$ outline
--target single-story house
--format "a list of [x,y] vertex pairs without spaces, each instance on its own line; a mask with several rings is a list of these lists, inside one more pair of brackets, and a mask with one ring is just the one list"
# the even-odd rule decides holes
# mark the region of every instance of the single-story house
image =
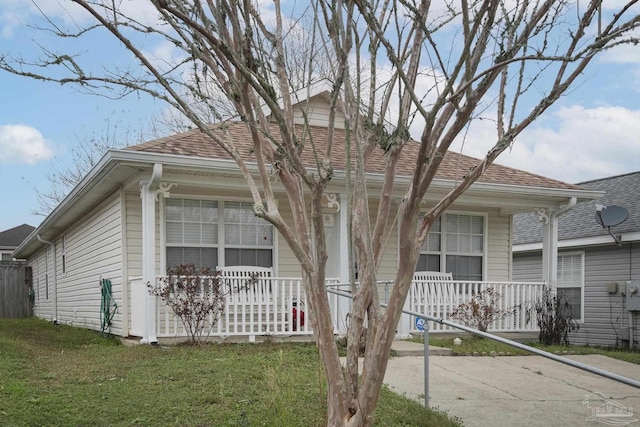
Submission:
[[[579,329],[569,335],[570,343],[609,346],[626,346],[640,342],[639,322],[640,296],[629,291],[640,282],[640,171],[581,183],[580,187],[594,191],[601,191],[605,194],[601,199],[579,203],[558,218],[557,287],[567,298],[572,307],[573,317],[578,320]],[[513,241],[513,280],[542,280],[543,248],[543,228],[538,216],[532,213],[515,214]],[[610,228],[611,233],[597,221],[597,208],[603,214],[608,206],[611,211],[617,205],[629,213],[625,221]],[[624,214],[618,221],[624,219]]]
[[0,232],[0,261],[8,262],[12,260],[11,254],[36,227],[27,224],[23,224]]
[[[101,284],[104,279],[111,281],[115,313],[109,331],[120,336],[140,336],[145,343],[185,334],[178,323],[159,301],[148,293],[145,283],[154,283],[173,265],[190,262],[207,267],[243,266],[266,269],[270,283],[260,295],[237,295],[229,300],[227,310],[212,332],[215,336],[297,335],[313,333],[305,323],[289,318],[297,303],[303,312],[304,292],[301,286],[301,269],[289,248],[269,224],[253,216],[253,202],[235,162],[197,129],[117,150],[109,150],[74,189],[13,254],[29,260],[36,290],[35,315],[58,322],[99,329],[101,324]],[[567,205],[599,197],[601,193],[504,166],[494,165],[453,204],[434,227],[422,254],[418,270],[449,272],[459,289],[472,289],[493,284],[504,287],[503,297],[512,303],[534,294],[537,284],[513,284],[511,247],[513,214],[538,209],[551,218]],[[325,214],[329,254],[327,277],[334,283],[348,283],[347,224],[344,142],[344,129],[336,130],[334,174],[326,195]],[[429,207],[450,190],[455,182],[478,163],[477,159],[451,152],[447,155],[423,203]],[[299,116],[301,130],[303,115],[315,142],[326,140],[329,90],[321,86],[296,107],[307,111]],[[252,152],[251,138],[244,123],[231,121],[213,127],[232,137],[249,160]],[[399,177],[395,192],[396,207],[404,195],[403,183],[408,183],[418,144],[408,146],[398,169]],[[392,233],[378,275],[381,281],[393,279],[398,262],[397,234]],[[371,207],[377,204],[384,162],[382,149],[368,164]],[[333,301],[336,333],[344,327],[344,301],[336,296]],[[504,323],[499,329],[536,328],[522,320]],[[276,187],[285,217],[291,217],[285,191]],[[415,328],[410,319],[402,322],[398,333],[407,334]],[[422,300],[422,309],[435,310],[428,299]],[[310,165],[313,158],[308,147],[305,152]],[[381,283],[381,296],[389,290]],[[447,301],[437,301],[438,311]],[[555,248],[549,243],[544,251]]]

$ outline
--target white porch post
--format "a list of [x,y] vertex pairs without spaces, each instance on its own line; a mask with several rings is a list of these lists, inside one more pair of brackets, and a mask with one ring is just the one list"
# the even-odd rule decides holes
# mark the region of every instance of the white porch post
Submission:
[[558,251],[557,238],[557,214],[546,211],[541,215],[539,214],[539,218],[543,223],[543,237],[542,242],[543,246],[542,251],[542,277],[544,282],[551,288],[552,292],[555,292],[557,283],[557,255]]
[[[410,336],[411,326],[411,316],[405,313],[402,313],[397,326],[396,335],[397,338],[406,338]],[[411,310],[410,304],[411,288],[404,303],[403,308],[405,310]]]
[[[339,278],[340,283],[349,284],[349,273],[350,269],[349,260],[349,248],[348,221],[349,221],[347,205],[347,194],[342,192],[339,196],[340,202],[338,213],[339,231],[338,235],[339,243],[339,260],[338,262]],[[338,297],[337,311],[342,315],[339,321],[342,325],[347,325],[347,316],[350,311],[351,305],[351,300],[345,297]],[[349,289],[340,288],[341,291],[348,291]],[[342,332],[337,329],[336,332]]]
[[557,270],[558,248],[558,216],[574,207],[577,202],[577,198],[573,197],[566,204],[555,210],[543,209],[536,209],[536,213],[538,214],[538,218],[543,224],[542,272],[544,280],[554,293],[557,289]]
[[[155,270],[155,191],[151,188],[153,181],[141,181],[142,215],[142,258],[143,286],[150,284],[155,284],[156,277]],[[156,298],[147,292],[144,304],[144,323],[142,343],[148,344],[157,342],[156,331]]]
[[[158,195],[162,193],[166,198],[172,184],[161,184],[160,180],[162,176],[162,164],[154,164],[153,171],[150,179],[140,181],[140,185],[142,204],[142,266],[143,286],[156,283],[156,202]],[[157,297],[151,295],[145,291],[143,336],[141,342],[146,344],[157,343],[156,326],[156,311]]]
[[348,227],[348,211],[345,205],[347,195],[341,192],[340,196],[341,208],[338,212],[339,224],[339,240],[340,244],[339,263],[339,277],[340,283],[349,283],[349,260]]

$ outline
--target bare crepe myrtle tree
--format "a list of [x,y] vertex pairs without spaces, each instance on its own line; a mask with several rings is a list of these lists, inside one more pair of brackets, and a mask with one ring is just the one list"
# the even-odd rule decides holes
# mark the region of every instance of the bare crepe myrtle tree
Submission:
[[[515,138],[572,86],[599,53],[616,45],[638,42],[634,34],[639,22],[637,0],[620,1],[614,11],[599,0],[496,0],[422,1],[312,0],[292,6],[278,0],[268,4],[251,0],[157,0],[147,3],[154,10],[143,20],[126,11],[127,2],[69,0],[69,10],[84,10],[88,15],[83,28],[65,28],[62,20],[47,16],[42,26],[72,42],[93,32],[108,32],[137,59],[141,68],[123,70],[104,64],[108,72],[69,52],[44,51],[44,60],[6,56],[0,57],[0,68],[30,77],[76,85],[83,90],[109,96],[123,96],[130,92],[145,93],[173,106],[236,161],[254,200],[254,214],[272,223],[300,262],[311,323],[328,383],[327,424],[333,426],[370,426],[387,365],[388,355],[421,248],[434,221],[514,142]],[[337,353],[325,284],[327,256],[321,198],[332,179],[344,178],[333,169],[338,151],[348,158],[344,177],[349,193],[349,239],[358,269],[358,283],[352,280],[353,302],[347,334],[347,361],[344,370]],[[471,170],[460,173],[451,190],[432,206],[420,206],[447,152],[456,140],[463,137],[473,119],[491,114],[495,125],[495,144]],[[316,139],[308,126],[296,125],[295,103],[306,101],[305,91],[295,91],[301,73],[308,87],[319,79],[312,66],[320,58],[331,58],[329,113],[326,138]],[[252,157],[249,161],[223,126],[211,126],[192,102],[218,113],[210,97],[212,88],[224,95],[252,136]],[[393,229],[399,240],[397,273],[386,309],[379,308],[375,283],[387,239]],[[309,47],[292,72],[290,38],[304,18],[311,23],[305,31]],[[160,62],[143,49],[154,40],[167,42],[180,54]],[[384,159],[384,178],[379,188],[366,181],[366,165],[372,158]],[[286,222],[277,206],[275,184],[286,191],[294,223]],[[415,147],[412,172],[408,178],[397,178],[400,158]],[[366,320],[366,345],[362,369],[358,365],[359,341]],[[394,193],[405,192],[398,207],[394,206]],[[415,141],[409,138],[410,127],[414,127]]]
[[49,171],[46,177],[49,187],[45,188],[34,186],[37,198],[37,206],[34,210],[33,214],[46,216],[55,208],[82,179],[86,174],[100,159],[109,148],[121,148],[127,145],[127,142],[133,142],[121,136],[131,134],[130,130],[123,132],[119,131],[119,122],[106,120],[103,133],[99,134],[94,131],[88,136],[81,139],[80,143],[71,148],[71,160],[69,164],[56,162]]

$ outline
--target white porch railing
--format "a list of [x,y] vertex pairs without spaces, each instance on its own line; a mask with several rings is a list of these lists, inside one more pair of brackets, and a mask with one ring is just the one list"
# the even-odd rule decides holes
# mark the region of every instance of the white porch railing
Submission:
[[[226,286],[233,290],[226,296],[225,311],[208,334],[213,337],[279,335],[309,335],[313,333],[309,319],[310,314],[305,306],[306,297],[301,278],[257,277],[246,286],[241,281],[250,279],[232,277],[224,277]],[[167,305],[157,298],[155,306],[156,312],[156,331],[158,337],[183,337],[187,336],[184,326]],[[143,327],[136,326],[144,321],[144,306],[134,302],[145,297],[148,290],[141,277],[129,278],[132,305],[130,333],[138,336]],[[336,333],[343,328],[345,315],[350,306],[335,295],[329,294],[329,299]],[[330,278],[326,284],[333,284],[338,281]],[[165,279],[159,275],[158,281]]]
[[[413,281],[405,307],[412,311],[426,314],[436,317],[456,321],[450,317],[452,312],[461,304],[471,301],[472,297],[482,291],[491,288],[498,296],[496,310],[508,312],[510,314],[499,318],[490,325],[488,330],[494,332],[524,332],[539,331],[533,305],[541,296],[544,283],[520,282],[482,282],[435,280],[428,281]],[[434,324],[429,332],[452,332],[456,330],[446,325]],[[418,332],[414,316],[409,317],[409,332]]]
[[[225,312],[212,329],[210,335],[214,337],[275,335],[296,336],[312,334],[304,289],[301,278],[268,277],[258,278],[256,283],[227,295]],[[492,288],[500,296],[496,309],[509,310],[511,314],[495,321],[488,329],[493,332],[530,332],[539,330],[532,305],[541,295],[543,283],[517,282],[479,282],[440,280],[419,281],[414,280],[405,304],[405,309],[449,320],[454,309],[464,302],[470,301],[472,296],[485,289]],[[149,292],[141,277],[129,278],[131,294],[130,334],[141,336],[145,319],[144,308],[144,299]],[[158,337],[184,337],[188,335],[179,319],[175,317],[169,308],[157,298],[155,306],[156,312],[156,331]],[[335,334],[343,334],[346,330],[347,315],[351,307],[351,300],[331,293],[328,294]],[[404,315],[398,327],[399,336],[418,332],[414,316]],[[391,282],[380,282],[379,287],[380,300],[386,303],[390,292]],[[338,290],[349,291],[349,284],[339,284],[337,279],[329,279],[326,284]],[[433,324],[430,332],[454,332],[454,328],[440,324]],[[227,284],[238,279],[228,278]]]

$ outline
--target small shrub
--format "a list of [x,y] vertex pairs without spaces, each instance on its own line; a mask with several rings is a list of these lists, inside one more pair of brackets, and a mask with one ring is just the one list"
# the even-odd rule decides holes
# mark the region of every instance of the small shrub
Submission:
[[513,314],[514,309],[498,309],[498,301],[501,295],[492,288],[486,288],[473,296],[469,302],[462,303],[452,311],[451,318],[458,320],[467,326],[486,332],[488,328],[493,321],[501,319]]
[[550,287],[544,285],[541,298],[535,302],[534,307],[539,328],[539,343],[546,345],[554,345],[568,344],[568,333],[579,329],[579,325],[576,320],[572,318],[572,310],[567,298],[560,294],[553,292]]
[[183,324],[192,344],[196,344],[208,336],[213,327],[222,316],[225,309],[226,297],[230,292],[224,285],[220,269],[213,272],[209,269],[198,269],[192,264],[187,264],[168,269],[167,276],[154,285],[148,284],[150,294],[160,297],[180,320]]

